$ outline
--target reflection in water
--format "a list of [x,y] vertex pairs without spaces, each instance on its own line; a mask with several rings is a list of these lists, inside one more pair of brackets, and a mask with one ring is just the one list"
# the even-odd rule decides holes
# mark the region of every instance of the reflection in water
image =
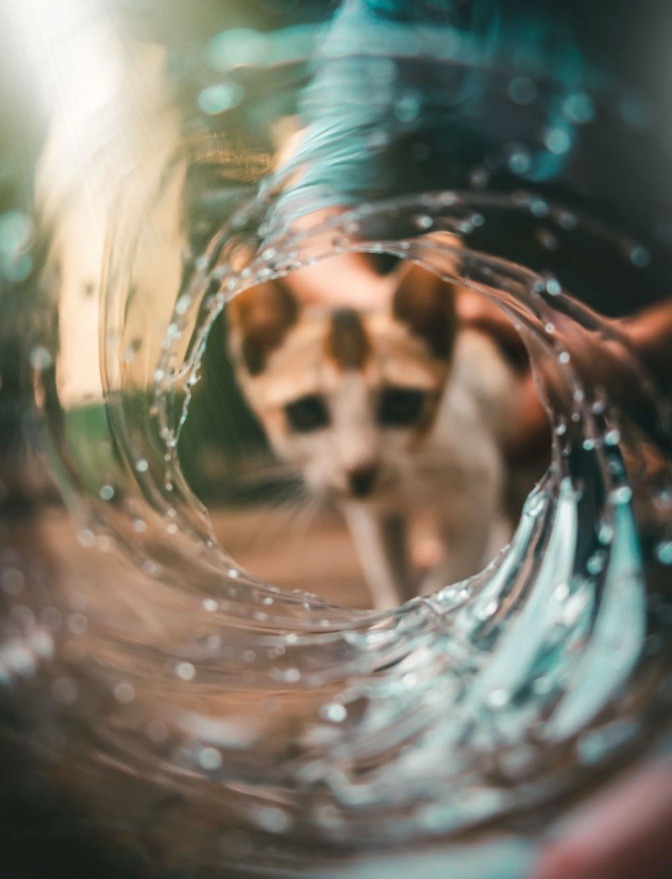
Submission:
[[[656,288],[649,247],[538,193],[484,193],[482,174],[471,188],[402,194],[381,163],[372,178],[354,172],[372,145],[376,160],[409,135],[401,155],[426,169],[427,149],[446,151],[451,127],[437,110],[450,82],[477,83],[489,107],[528,105],[490,68],[387,57],[355,64],[380,86],[378,138],[330,163],[329,141],[310,101],[335,70],[352,76],[352,61],[331,46],[323,71],[302,94],[310,126],[283,155],[277,132],[300,130],[292,121],[304,66],[284,66],[272,108],[255,91],[253,70],[227,111],[258,111],[257,124],[216,131],[171,94],[160,48],[125,46],[99,144],[84,143],[75,169],[61,147],[73,121],[56,116],[38,173],[41,207],[50,235],[30,359],[43,426],[42,447],[68,508],[44,502],[28,521],[9,521],[2,533],[3,682],[23,695],[13,709],[36,759],[126,844],[156,862],[270,875],[338,862],[347,853],[379,858],[384,848],[450,837],[491,824],[503,828],[545,806],[550,816],[565,796],[647,746],[667,726],[670,533],[669,412],[638,330],[603,320],[562,291],[564,277],[596,301],[618,284]],[[506,515],[515,504],[514,463],[544,444],[545,413],[535,406],[529,364],[509,320],[524,341],[553,432],[550,465],[527,499],[509,545],[478,573],[507,537]],[[507,171],[537,182],[572,144],[558,134]],[[435,84],[435,104],[416,114],[405,82]],[[576,99],[564,116],[573,136],[591,120]],[[122,51],[111,29],[94,33],[106,57]],[[342,114],[348,124],[371,133],[369,116]],[[362,575],[378,610],[363,610]],[[511,156],[514,142],[506,133],[494,152]],[[72,103],[83,124],[93,109]]]

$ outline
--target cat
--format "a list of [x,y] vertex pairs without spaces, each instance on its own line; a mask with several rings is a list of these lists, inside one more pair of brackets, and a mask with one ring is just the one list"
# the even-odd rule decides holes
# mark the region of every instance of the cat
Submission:
[[[372,259],[363,254],[339,255],[244,291],[228,303],[228,345],[239,385],[279,460],[297,466],[309,491],[334,500],[345,517],[375,609],[384,610],[477,572],[511,533],[503,508],[504,466],[502,443],[515,420],[518,403],[519,376],[489,334],[460,325],[459,298],[469,294],[413,262],[402,260],[387,274],[376,272]],[[409,523],[415,511],[429,505],[443,551],[420,585],[410,562]]]

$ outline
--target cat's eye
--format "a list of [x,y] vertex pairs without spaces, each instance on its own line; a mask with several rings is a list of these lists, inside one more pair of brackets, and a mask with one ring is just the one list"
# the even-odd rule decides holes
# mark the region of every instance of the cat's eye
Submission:
[[328,410],[322,398],[315,394],[305,396],[285,405],[285,413],[292,430],[301,433],[306,433],[318,430],[328,426],[330,422]]
[[382,392],[378,402],[377,419],[380,426],[393,427],[406,427],[415,423],[423,415],[426,392],[418,388],[389,387]]

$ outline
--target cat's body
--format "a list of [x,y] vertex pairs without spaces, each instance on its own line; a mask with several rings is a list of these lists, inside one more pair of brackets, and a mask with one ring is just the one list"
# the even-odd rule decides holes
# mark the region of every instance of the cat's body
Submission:
[[[502,497],[504,476],[501,444],[516,411],[518,379],[492,339],[480,332],[460,327],[456,301],[461,293],[423,268],[404,262],[388,275],[377,275],[361,257],[335,257],[280,281],[266,283],[245,292],[230,303],[230,346],[239,383],[279,459],[298,467],[310,491],[334,498],[345,516],[375,608],[393,607],[413,596],[475,573],[493,553],[493,541],[505,539]],[[409,521],[419,509],[430,510],[441,552],[422,585],[412,576],[409,558]],[[339,296],[338,276],[348,279]]]

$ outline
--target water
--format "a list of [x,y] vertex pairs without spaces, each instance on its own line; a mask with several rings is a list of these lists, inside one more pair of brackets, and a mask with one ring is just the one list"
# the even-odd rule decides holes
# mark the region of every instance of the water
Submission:
[[[42,501],[30,516],[6,518],[1,535],[3,619],[0,678],[13,710],[6,728],[23,730],[35,770],[58,782],[108,834],[155,864],[251,875],[368,875],[394,849],[430,874],[437,859],[466,875],[499,875],[490,861],[492,838],[508,840],[511,876],[527,857],[516,845],[542,830],[570,799],[657,743],[669,726],[669,576],[672,511],[669,406],[652,375],[609,323],[567,293],[559,277],[572,277],[598,299],[618,279],[643,287],[657,283],[648,243],[534,191],[484,192],[478,175],[465,187],[356,199],[324,219],[335,193],[319,187],[321,144],[302,155],[304,177],[266,177],[259,194],[248,185],[230,193],[212,181],[240,167],[239,158],[218,147],[207,165],[208,136],[185,150],[175,106],[151,79],[138,97],[142,115],[110,165],[93,164],[88,182],[97,188],[97,213],[60,211],[63,237],[53,239],[30,349],[31,390],[38,404],[40,445],[33,455],[54,481],[36,486]],[[363,609],[355,562],[353,607],[317,594],[334,570],[307,552],[322,527],[341,545],[345,526],[337,515],[314,519],[294,544],[296,503],[284,473],[272,475],[263,433],[243,410],[233,376],[214,376],[222,313],[238,291],[341,253],[364,252],[410,259],[455,280],[454,238],[461,238],[459,283],[495,303],[511,318],[528,347],[540,397],[549,409],[553,432],[551,463],[527,498],[512,539],[483,572],[386,613]],[[209,433],[194,413],[218,392],[224,409],[215,469],[208,469]],[[484,841],[475,867],[459,844],[476,830]],[[504,94],[518,106],[526,105],[530,87],[514,80]],[[510,164],[527,169],[525,148],[507,149]],[[265,559],[271,533],[290,550]],[[559,133],[545,145],[552,157],[565,151]],[[588,104],[574,101],[569,108],[584,125]],[[409,95],[396,119],[415,119]],[[52,333],[54,313],[60,314],[60,339]]]
[[[548,280],[513,264],[475,252],[465,254],[465,282],[505,305],[530,339],[542,395],[555,395],[553,463],[526,502],[514,539],[483,573],[388,614],[342,609],[312,595],[282,591],[235,566],[181,473],[177,432],[188,423],[188,398],[215,310],[190,293],[190,310],[178,304],[158,367],[154,397],[139,399],[129,372],[129,388],[107,389],[107,424],[100,424],[94,461],[77,460],[82,487],[71,499],[84,551],[73,555],[71,532],[45,514],[44,529],[54,531],[46,563],[61,575],[62,591],[41,597],[21,555],[2,579],[14,631],[2,654],[7,682],[37,675],[59,710],[40,730],[41,749],[62,765],[78,756],[77,788],[105,771],[121,786],[99,819],[108,822],[123,803],[126,832],[149,821],[166,858],[180,857],[171,844],[177,828],[198,807],[196,860],[212,865],[227,861],[221,830],[233,826],[246,842],[246,862],[256,864],[268,848],[300,846],[307,837],[325,846],[366,851],[507,822],[586,784],[595,772],[638,751],[659,730],[666,708],[664,646],[671,613],[655,584],[664,568],[670,475],[651,445],[643,465],[641,435],[609,399],[596,399],[563,353],[572,349],[573,323],[566,338],[557,329],[562,311],[583,312]],[[464,212],[514,210],[505,200],[440,193],[341,215],[320,228],[266,243],[255,265],[219,282],[227,292],[213,300],[219,308],[240,287],[284,268],[286,251],[300,264],[348,247],[386,250],[441,270],[446,245],[425,235],[384,242],[346,235],[344,228],[379,228],[393,215],[395,227],[421,225],[456,229]],[[192,290],[209,297],[216,252],[195,272]],[[93,414],[81,409],[64,414],[72,429]],[[159,794],[175,790],[180,795],[164,813]],[[129,816],[126,805],[131,790],[143,797]],[[115,457],[104,446],[107,431],[117,447]],[[111,334],[124,345],[124,325]],[[189,352],[182,363],[176,353],[181,345]],[[656,468],[654,491],[647,480]]]

